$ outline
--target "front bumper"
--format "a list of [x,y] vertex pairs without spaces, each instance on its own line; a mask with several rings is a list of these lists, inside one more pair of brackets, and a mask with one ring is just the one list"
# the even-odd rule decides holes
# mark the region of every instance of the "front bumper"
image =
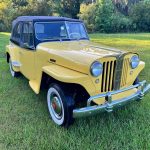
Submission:
[[[82,117],[89,116],[100,113],[101,112],[112,112],[114,109],[127,104],[127,103],[138,100],[141,100],[144,96],[146,94],[150,91],[150,84],[146,84],[146,81],[143,81],[135,85],[130,86],[126,88],[116,91],[109,92],[104,94],[100,94],[95,96],[90,97],[87,102],[87,107],[76,109],[73,110],[73,117],[76,118]],[[129,90],[133,89],[136,88],[138,89],[136,93],[125,98],[120,99],[113,101],[112,100],[112,95],[113,95],[124,92]],[[105,104],[101,105],[99,105],[91,106],[91,102],[95,99],[101,98],[104,97],[106,102]]]

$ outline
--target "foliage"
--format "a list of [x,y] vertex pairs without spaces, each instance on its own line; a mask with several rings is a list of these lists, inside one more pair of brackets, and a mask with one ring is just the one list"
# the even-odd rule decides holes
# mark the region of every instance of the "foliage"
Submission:
[[123,14],[127,16],[129,12],[129,10],[131,6],[131,5],[135,4],[134,5],[140,1],[141,0],[112,0],[118,11]]
[[96,8],[95,4],[93,5],[94,4],[85,5],[87,4],[82,4],[80,10],[79,18],[83,20],[89,32],[94,32],[95,30],[95,20],[96,16],[92,14],[95,14]]
[[53,1],[55,4],[56,12],[61,16],[65,16],[73,18],[78,18],[77,15],[79,13],[80,9],[80,5],[83,0],[53,0]]
[[[64,16],[74,18],[79,18],[84,20],[89,32],[104,32],[108,33],[121,32],[125,32],[150,31],[150,0],[10,0],[0,0],[0,31],[11,31],[11,22],[17,17],[23,15],[49,15]],[[92,1],[95,2],[91,4]]]
[[[11,23],[17,16],[28,15],[52,15],[52,12],[49,6],[49,1],[45,0],[38,1],[34,0],[21,0],[23,1],[17,0],[13,0],[8,2],[6,1],[2,3],[6,3],[3,6],[1,2],[0,5],[0,11],[2,14],[0,18],[0,22],[4,25],[5,25],[5,29],[1,29],[0,27],[0,31],[10,31],[11,27]],[[1,8],[2,6],[2,10]]]
[[9,27],[8,28],[9,24],[9,21],[8,23],[9,17],[10,12],[9,14],[9,12],[13,11],[8,8],[8,7],[10,3],[10,2],[3,0],[1,0],[0,3],[0,31],[6,31]]
[[11,0],[9,1],[5,0],[1,0],[0,3],[0,31],[10,31],[11,27],[11,23],[16,17],[24,15],[24,16],[27,15],[31,16],[32,15],[52,15],[65,16],[74,18],[78,18],[78,16],[77,16],[80,10],[80,5],[83,0],[43,0]]
[[122,14],[116,10],[116,8],[111,0],[101,0],[97,4],[91,5],[93,4],[86,6],[87,5],[83,5],[81,8],[80,15],[79,13],[80,18],[84,20],[87,25],[89,31],[103,32],[109,33],[114,32],[125,32],[130,30],[131,29],[132,21],[127,17]]
[[96,29],[97,31],[106,32],[110,32],[112,28],[111,27],[113,20],[112,21],[113,17],[112,16],[115,11],[115,8],[111,0],[103,0],[103,1],[97,4],[96,18],[95,23]]
[[148,0],[144,0],[146,1],[141,1],[137,4],[132,6],[132,9],[130,9],[130,16],[135,26],[136,30],[142,31],[143,32],[150,31],[150,1]]

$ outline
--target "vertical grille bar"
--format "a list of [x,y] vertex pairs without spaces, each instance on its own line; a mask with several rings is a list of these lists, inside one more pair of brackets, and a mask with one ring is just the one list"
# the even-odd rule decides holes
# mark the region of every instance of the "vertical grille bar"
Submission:
[[112,83],[113,85],[113,75],[114,67],[114,63],[115,62],[111,61],[110,68],[110,76],[109,85],[109,89],[107,90],[111,91],[112,89],[112,85],[113,87]]
[[109,79],[110,75],[109,77],[110,73],[109,74],[110,70],[110,62],[107,62],[107,68],[106,81],[105,91],[108,91],[109,83],[110,77]]
[[105,61],[103,64],[103,69],[102,78],[101,91],[101,92],[105,91],[103,90],[104,86],[104,80],[105,68]]
[[122,87],[126,85],[127,77],[127,75],[129,67],[129,58],[125,58],[127,59],[124,59],[122,72],[121,81],[121,85],[120,86]]
[[107,76],[107,63],[104,63],[104,68],[103,66],[104,71],[103,76],[103,83],[102,88],[103,88],[102,92],[105,92],[105,88],[106,82],[107,78],[106,80]]
[[112,89],[111,90],[115,89],[114,88],[114,84],[115,76],[116,64],[116,59],[114,62],[113,72],[112,85]]

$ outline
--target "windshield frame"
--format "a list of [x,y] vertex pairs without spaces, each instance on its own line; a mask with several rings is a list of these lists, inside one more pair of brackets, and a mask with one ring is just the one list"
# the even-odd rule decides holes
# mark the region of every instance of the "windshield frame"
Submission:
[[[88,32],[87,31],[84,23],[83,22],[79,22],[69,21],[65,21],[66,27],[68,34],[69,39],[72,40],[89,40]],[[81,38],[77,39],[73,38],[70,38],[68,29],[67,28],[67,23],[71,23],[82,24],[86,35],[86,38]]]
[[[35,38],[39,41],[44,42],[48,42],[49,41],[51,42],[56,41],[74,41],[85,40],[89,40],[89,38],[88,33],[85,26],[83,22],[68,21],[38,21],[34,23],[34,28]],[[40,39],[37,37],[35,25],[41,23],[60,23],[63,22],[64,23],[68,38],[64,38],[52,39]],[[71,23],[82,24],[85,31],[85,33],[87,38],[79,38],[81,39],[70,38],[68,29],[67,28],[67,23]]]

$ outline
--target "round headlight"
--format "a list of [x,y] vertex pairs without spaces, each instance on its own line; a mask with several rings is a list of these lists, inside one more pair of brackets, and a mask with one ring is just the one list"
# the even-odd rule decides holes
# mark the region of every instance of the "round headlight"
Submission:
[[133,55],[135,56],[132,56],[130,63],[131,64],[131,68],[134,69],[138,66],[140,61],[138,56],[137,55]]
[[99,62],[98,61],[94,62],[91,66],[90,71],[92,75],[92,76],[97,77],[102,74],[103,69],[103,65]]

